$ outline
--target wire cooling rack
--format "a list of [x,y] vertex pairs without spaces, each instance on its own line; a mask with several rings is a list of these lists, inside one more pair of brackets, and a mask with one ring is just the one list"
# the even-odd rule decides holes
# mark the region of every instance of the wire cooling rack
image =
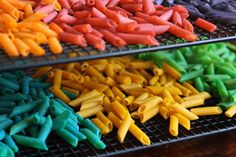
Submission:
[[79,143],[78,147],[73,148],[56,135],[52,133],[48,139],[47,143],[49,150],[47,151],[39,151],[39,150],[22,147],[20,147],[20,152],[15,155],[18,157],[67,157],[90,156],[109,156],[122,154],[135,151],[142,150],[163,145],[181,141],[188,140],[193,138],[206,136],[231,130],[236,129],[236,117],[232,118],[228,118],[223,115],[217,116],[210,116],[200,117],[200,119],[196,121],[191,121],[191,130],[189,131],[180,126],[179,131],[178,137],[174,137],[169,134],[168,129],[169,122],[161,117],[157,116],[143,124],[136,122],[137,126],[141,128],[149,137],[153,144],[149,146],[144,146],[138,141],[129,133],[127,135],[124,142],[121,144],[118,142],[116,134],[117,130],[115,129],[113,132],[103,136],[102,140],[107,144],[107,148],[104,150],[100,150],[94,149],[87,141]]
[[85,48],[81,48],[75,45],[63,43],[64,52],[59,55],[53,55],[49,50],[48,46],[44,46],[47,52],[45,56],[41,57],[35,57],[31,56],[24,58],[10,58],[6,56],[4,52],[0,49],[0,64],[1,62],[0,71],[21,69],[35,67],[48,65],[78,61],[82,61],[86,60],[116,56],[145,52],[150,51],[154,51],[167,49],[171,49],[180,47],[196,45],[215,42],[230,40],[236,39],[236,25],[224,25],[218,24],[218,30],[212,33],[208,33],[202,29],[195,27],[195,33],[199,36],[199,40],[194,42],[187,42],[168,33],[162,35],[157,37],[157,39],[160,43],[160,46],[150,46],[130,45],[122,48],[118,48],[113,46],[109,44],[106,44],[106,51],[99,51],[90,46]]

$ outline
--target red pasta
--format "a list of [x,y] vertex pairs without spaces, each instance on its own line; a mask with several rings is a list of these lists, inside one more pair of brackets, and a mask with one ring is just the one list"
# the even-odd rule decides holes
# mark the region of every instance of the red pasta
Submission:
[[93,6],[91,13],[92,17],[101,18],[106,18],[106,16],[100,11],[94,7]]
[[162,18],[164,20],[168,20],[172,17],[173,13],[173,10],[171,9],[165,12],[165,13],[160,16],[160,18]]
[[93,29],[90,24],[83,24],[79,25],[74,25],[73,28],[78,31],[82,33],[86,33],[84,34],[89,33],[90,33],[94,30]]
[[111,10],[107,9],[104,11],[104,14],[109,18],[113,20],[118,24],[124,24],[131,23],[135,23],[137,22],[133,20],[118,14],[115,12]]
[[101,50],[105,50],[105,43],[103,39],[102,41],[102,39],[98,37],[93,34],[86,34],[85,37],[86,41],[87,39],[88,44],[89,44],[95,47],[96,49]]
[[95,2],[97,1],[93,0],[86,0],[86,2],[87,6],[91,7],[95,6]]
[[109,28],[113,28],[117,27],[116,21],[115,23],[113,20],[108,19],[94,18],[87,18],[86,21],[88,23],[94,27]]
[[133,32],[136,28],[136,24],[132,23],[127,23],[129,24],[122,24],[118,25],[117,30],[119,32],[124,32],[128,33]]
[[91,34],[92,34],[100,38],[104,37],[103,36],[103,34],[102,34],[94,28],[93,29],[93,30]]
[[143,13],[147,14],[151,14],[156,11],[155,7],[153,3],[153,0],[143,0],[142,3],[143,1],[142,5],[143,3]]
[[180,14],[178,12],[174,12],[172,19],[172,23],[180,27],[182,27],[182,20]]
[[65,29],[65,32],[70,33],[81,35],[84,35],[72,27],[71,26],[67,26]]
[[66,42],[77,45],[83,47],[87,47],[87,43],[83,36],[82,35],[78,35],[70,33],[64,32],[60,32],[59,35],[60,40],[64,42]]
[[84,11],[78,11],[74,13],[74,16],[78,19],[84,19],[90,17],[90,12],[86,10],[82,10]]
[[113,33],[110,32],[110,31],[103,29],[98,30],[103,34],[105,40],[115,46],[120,47],[124,47],[126,44],[126,42],[121,38]]
[[122,38],[127,44],[140,44],[151,45],[151,46],[155,45],[159,45],[159,42],[154,38],[148,35],[132,34],[118,33],[118,36]]
[[121,1],[119,0],[110,0],[108,4],[107,5],[108,9],[109,8],[116,6],[117,6],[117,4]]
[[125,4],[121,6],[123,7],[122,8],[128,11],[133,13],[138,12],[142,12],[143,10],[143,4]]
[[194,28],[192,24],[187,20],[183,18],[182,21],[182,27],[186,30],[191,31],[189,32],[194,32]]
[[147,23],[147,21],[139,17],[131,17],[129,18],[136,21],[136,22],[141,24],[142,23]]
[[67,0],[58,0],[58,1],[62,8],[64,8],[71,14],[73,14],[73,11],[70,5]]
[[64,15],[60,17],[59,20],[60,22],[72,25],[76,23],[77,20],[78,19],[70,15]]

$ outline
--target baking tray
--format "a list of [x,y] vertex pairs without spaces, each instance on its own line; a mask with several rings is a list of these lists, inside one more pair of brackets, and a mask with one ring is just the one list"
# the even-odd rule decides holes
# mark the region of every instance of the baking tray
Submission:
[[150,51],[155,51],[175,48],[188,46],[204,44],[216,42],[232,40],[236,39],[236,25],[226,25],[218,24],[218,30],[212,33],[209,33],[195,26],[195,33],[199,36],[199,40],[194,42],[188,42],[172,35],[168,33],[162,35],[157,37],[157,39],[160,43],[160,46],[152,46],[134,45],[130,45],[122,48],[118,48],[113,46],[109,44],[106,44],[106,51],[99,51],[90,46],[83,48],[78,47],[78,46],[65,43],[62,43],[64,50],[63,54],[57,55],[53,55],[49,50],[48,46],[44,46],[46,51],[46,55],[42,57],[37,57],[31,56],[24,58],[10,58],[6,56],[3,50],[0,50],[0,61],[1,65],[0,67],[0,71],[14,70],[19,69],[23,69],[48,65],[78,61],[82,61],[101,58],[124,55],[140,53]]
[[[159,115],[156,116],[143,124],[136,122],[136,125],[142,129],[149,137],[153,144],[149,146],[144,146],[129,133],[127,135],[124,142],[121,144],[118,142],[116,133],[118,132],[115,128],[113,132],[103,136],[102,139],[108,147],[104,150],[98,150],[94,148],[86,141],[82,142],[75,148],[73,148],[56,135],[53,133],[48,137],[47,143],[49,150],[47,151],[40,151],[35,149],[20,147],[20,151],[15,155],[18,157],[67,157],[90,156],[110,156],[123,154],[147,149],[177,142],[184,141],[199,137],[209,136],[215,134],[224,132],[236,129],[236,116],[232,118],[227,118],[224,114],[216,116],[207,116],[201,117],[195,121],[191,121],[191,130],[189,131],[179,125],[179,133],[178,137],[174,137],[170,135],[168,130],[169,126],[169,120],[165,120]],[[214,105],[216,102],[212,100],[206,102],[206,104]]]

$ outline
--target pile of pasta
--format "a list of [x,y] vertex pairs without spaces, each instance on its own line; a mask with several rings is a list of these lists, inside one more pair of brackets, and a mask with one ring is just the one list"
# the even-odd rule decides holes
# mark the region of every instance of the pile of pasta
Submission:
[[[58,40],[58,36],[56,32],[52,30],[49,26],[43,23],[43,22],[48,15],[42,12],[36,12],[32,9],[39,3],[35,1],[4,0],[0,0],[0,46],[5,50],[6,54],[10,57],[16,57],[20,56],[25,57],[31,54],[35,56],[41,56],[45,54],[45,50],[39,45],[44,44],[48,44],[52,52],[56,54],[62,53],[63,49]],[[52,7],[58,10],[61,8],[57,8],[56,2]]]
[[170,134],[174,136],[178,136],[178,126],[181,125],[189,131],[191,127],[190,121],[195,120],[204,115],[217,115],[223,113],[219,107],[198,107],[204,104],[205,100],[211,98],[210,94],[206,92],[199,92],[192,86],[191,82],[178,83],[181,74],[167,63],[164,63],[163,69],[157,67],[151,62],[138,60],[131,56],[120,57],[94,60],[78,63],[72,63],[58,66],[54,68],[50,67],[43,67],[36,71],[35,76],[42,76],[47,75],[47,82],[50,82],[54,85],[50,87],[50,91],[57,97],[75,109],[79,115],[85,118],[90,117],[93,123],[99,127],[102,133],[106,134],[112,131],[114,126],[118,128],[117,135],[119,142],[123,142],[128,131],[140,141],[143,145],[149,145],[151,142],[147,135],[135,124],[135,118],[142,123],[144,123],[158,114],[170,121],[169,130]]

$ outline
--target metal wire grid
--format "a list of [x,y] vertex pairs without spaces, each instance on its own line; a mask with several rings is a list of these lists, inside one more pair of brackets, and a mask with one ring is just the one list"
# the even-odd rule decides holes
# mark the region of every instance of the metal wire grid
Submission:
[[31,56],[24,58],[10,58],[6,56],[4,52],[0,49],[0,71],[12,70],[42,66],[61,63],[66,63],[76,61],[81,61],[99,58],[103,58],[107,57],[124,55],[131,54],[139,53],[149,51],[154,51],[167,49],[171,49],[179,47],[197,45],[201,44],[208,43],[223,41],[236,39],[236,25],[224,25],[218,24],[218,30],[213,33],[209,33],[199,28],[195,27],[195,32],[199,35],[200,39],[195,42],[187,42],[168,33],[163,34],[162,36],[158,36],[157,38],[160,43],[160,46],[144,46],[144,47],[136,45],[130,45],[122,48],[118,48],[113,46],[109,44],[106,44],[106,51],[99,51],[90,46],[83,48],[78,47],[78,46],[65,43],[62,44],[64,48],[64,52],[59,55],[53,55],[49,50],[48,46],[44,46],[46,51],[46,55],[42,57],[35,57]]
[[107,144],[107,148],[104,150],[97,150],[92,147],[87,141],[80,143],[77,148],[73,148],[56,135],[52,133],[47,141],[47,143],[49,150],[47,151],[42,151],[21,147],[20,152],[15,155],[18,157],[67,157],[90,156],[111,156],[134,151],[147,149],[149,148],[186,140],[198,137],[206,136],[227,131],[231,130],[236,129],[236,117],[230,119],[225,117],[224,115],[216,116],[201,117],[199,120],[191,122],[191,130],[189,131],[180,126],[179,131],[179,137],[174,137],[169,134],[168,129],[169,122],[161,117],[157,116],[143,124],[136,122],[136,123],[150,138],[152,145],[148,146],[144,146],[138,141],[129,133],[127,135],[125,139],[124,143],[120,144],[117,139],[116,133],[117,131],[116,129],[111,133],[107,135],[103,136],[103,141]]

